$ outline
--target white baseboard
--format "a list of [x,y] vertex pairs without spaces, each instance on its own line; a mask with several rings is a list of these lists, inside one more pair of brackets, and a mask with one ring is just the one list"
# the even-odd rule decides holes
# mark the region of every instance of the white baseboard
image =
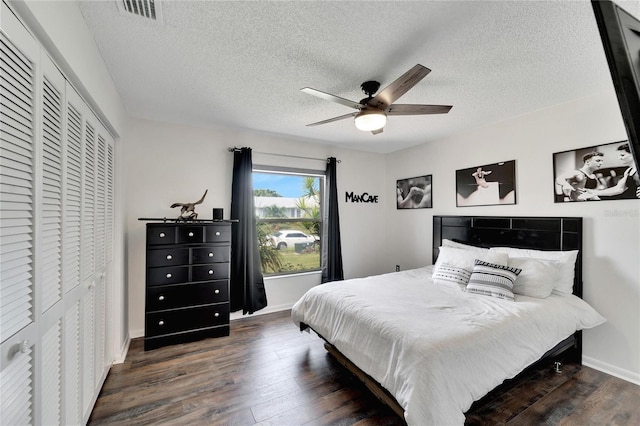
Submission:
[[114,364],[120,364],[125,362],[126,356],[128,352],[131,341],[131,337],[127,336],[125,341],[121,349],[119,354],[114,361]]
[[294,304],[281,304],[283,305],[272,306],[268,306],[250,315],[244,315],[240,312],[236,312],[231,314],[230,319],[231,321],[244,318],[278,312],[291,309]]
[[599,360],[583,355],[582,359],[583,365],[587,366],[629,382],[640,386],[640,373],[637,373],[617,367]]

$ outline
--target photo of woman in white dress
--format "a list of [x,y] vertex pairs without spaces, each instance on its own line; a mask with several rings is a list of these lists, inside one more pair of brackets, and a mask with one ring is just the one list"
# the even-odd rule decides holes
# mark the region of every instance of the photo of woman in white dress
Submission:
[[509,161],[475,167],[456,171],[457,207],[467,206],[516,204],[515,175],[515,160]]

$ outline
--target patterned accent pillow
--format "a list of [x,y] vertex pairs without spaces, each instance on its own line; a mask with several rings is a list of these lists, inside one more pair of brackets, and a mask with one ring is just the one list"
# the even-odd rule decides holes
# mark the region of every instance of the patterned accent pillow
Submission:
[[509,257],[506,253],[492,252],[490,250],[481,252],[474,250],[467,250],[451,247],[440,246],[439,249],[439,253],[435,265],[434,272],[434,276],[441,264],[446,263],[450,265],[471,270],[474,266],[474,260],[479,259],[491,263],[507,265]]
[[464,291],[471,276],[471,270],[460,267],[457,267],[447,263],[444,263],[439,266],[433,277],[434,282],[438,285],[455,288]]
[[468,284],[466,288],[467,292],[489,296],[514,301],[513,286],[516,279],[521,270],[517,268],[485,262],[480,260],[475,260],[475,264]]

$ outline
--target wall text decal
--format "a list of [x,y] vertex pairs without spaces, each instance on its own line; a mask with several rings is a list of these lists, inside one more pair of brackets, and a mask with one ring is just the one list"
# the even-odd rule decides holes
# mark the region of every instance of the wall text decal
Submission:
[[345,192],[345,202],[366,203],[378,203],[378,195],[370,195],[369,193],[365,192],[359,195],[352,192]]

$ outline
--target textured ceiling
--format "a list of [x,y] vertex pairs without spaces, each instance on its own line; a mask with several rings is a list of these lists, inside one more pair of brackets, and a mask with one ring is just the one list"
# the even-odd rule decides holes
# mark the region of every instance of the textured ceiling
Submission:
[[[367,151],[385,153],[447,137],[449,135],[612,88],[612,83],[589,1],[512,1],[332,2],[160,1],[162,22],[153,22],[119,12],[115,0],[78,2],[130,116],[152,120],[206,126],[222,124]],[[354,111],[348,108],[302,93],[299,89],[307,86],[359,102],[364,96],[359,85],[366,80],[380,80],[382,89],[418,62],[433,71],[397,102],[454,105],[448,115],[391,116],[383,133],[376,136],[356,129],[351,118],[311,128],[308,124]],[[633,15],[640,16],[640,1],[616,1]]]

